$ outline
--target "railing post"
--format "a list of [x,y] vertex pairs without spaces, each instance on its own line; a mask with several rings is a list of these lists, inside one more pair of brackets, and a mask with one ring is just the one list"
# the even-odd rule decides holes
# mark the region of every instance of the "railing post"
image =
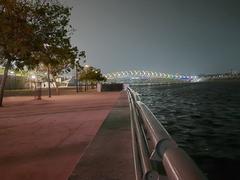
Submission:
[[[147,180],[157,180],[159,179],[159,175],[156,171],[152,169],[151,164],[149,158],[149,154],[144,137],[143,133],[138,120],[137,119],[137,115],[136,111],[132,110],[136,107],[134,107],[133,99],[131,97],[130,104],[130,108],[131,120],[132,124],[133,134],[132,138],[136,138],[134,139],[137,141],[133,142],[133,150],[135,154],[136,152],[136,147],[137,149],[138,155],[140,159],[140,161],[137,159],[137,155],[134,155],[135,161],[135,163],[139,163],[140,162],[141,166],[142,174],[142,178],[140,179]],[[138,168],[139,164],[135,164],[136,171]],[[137,171],[136,177],[139,178],[139,175]]]
[[[171,137],[165,129],[145,104],[141,102],[138,94],[134,92],[131,88],[128,88],[128,95],[129,101],[131,122],[132,126],[133,152],[139,155],[134,155],[135,169],[139,172],[139,164],[141,165],[142,179],[146,180],[151,179],[157,179],[161,180],[165,179],[172,180],[201,180],[206,179],[202,173],[198,168],[192,160],[182,149],[178,147],[176,143]],[[151,161],[156,161],[162,164],[167,176],[163,176],[153,168]],[[146,136],[145,131],[147,132],[151,146],[148,144],[148,140],[146,140]],[[139,178],[139,174],[136,174],[136,178]],[[148,148],[152,146],[152,149]]]

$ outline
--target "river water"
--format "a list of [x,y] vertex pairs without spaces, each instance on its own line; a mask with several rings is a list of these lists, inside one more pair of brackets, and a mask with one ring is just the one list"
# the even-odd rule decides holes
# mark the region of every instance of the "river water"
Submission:
[[140,94],[141,99],[152,111],[165,127],[178,144],[181,147],[191,156],[207,177],[211,180],[240,180],[239,170],[240,172],[240,81],[219,81],[217,82],[209,82],[189,84],[170,85],[136,86],[131,87]]

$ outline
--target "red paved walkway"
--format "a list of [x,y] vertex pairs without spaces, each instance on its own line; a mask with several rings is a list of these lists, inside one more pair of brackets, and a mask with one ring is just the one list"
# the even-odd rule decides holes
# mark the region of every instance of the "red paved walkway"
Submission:
[[120,95],[119,91],[113,93],[96,93],[80,95],[74,95],[54,97],[50,99],[45,97],[42,101],[32,100],[32,97],[22,97],[6,98],[4,101],[5,107],[0,108],[0,180],[7,180],[65,180],[71,173],[86,147],[93,138],[105,118]]

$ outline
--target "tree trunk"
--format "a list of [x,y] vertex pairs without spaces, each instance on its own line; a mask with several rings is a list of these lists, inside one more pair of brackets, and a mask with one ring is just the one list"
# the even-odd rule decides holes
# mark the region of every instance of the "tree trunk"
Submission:
[[48,65],[47,69],[47,73],[48,83],[48,93],[50,99],[51,96],[51,90],[50,77],[50,70]]
[[0,88],[0,106],[4,105],[3,104],[4,90],[8,74],[8,71],[10,67],[11,61],[12,60],[7,60],[7,62],[5,66],[3,78],[2,77]]

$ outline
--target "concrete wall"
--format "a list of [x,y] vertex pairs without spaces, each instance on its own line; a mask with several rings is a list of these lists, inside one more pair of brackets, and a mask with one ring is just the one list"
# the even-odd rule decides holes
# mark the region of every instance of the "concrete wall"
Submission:
[[124,86],[122,83],[118,83],[106,84],[99,84],[99,82],[97,86],[97,90],[98,92],[111,91],[119,91],[123,90]]

